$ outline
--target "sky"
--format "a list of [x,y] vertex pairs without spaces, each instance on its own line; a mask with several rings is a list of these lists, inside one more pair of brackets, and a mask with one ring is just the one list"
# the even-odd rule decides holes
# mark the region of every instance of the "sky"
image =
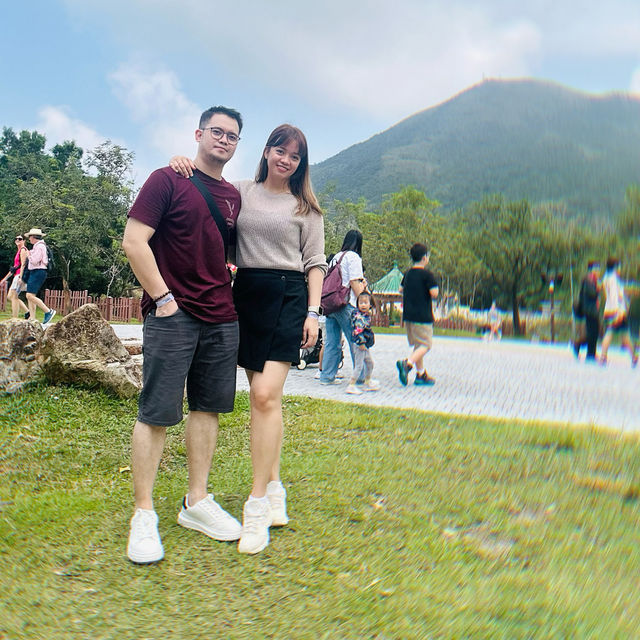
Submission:
[[556,82],[588,93],[629,92],[640,94],[640,2],[636,0],[532,0],[525,4],[510,0],[359,0],[316,0],[312,2],[240,0],[31,0],[23,3],[1,0],[3,25],[0,41],[0,126],[38,131],[46,135],[48,148],[70,138],[87,150],[108,139],[135,153],[134,178],[139,186],[153,169],[166,165],[173,154],[195,155],[194,133],[202,110],[218,104],[239,109],[245,122],[236,154],[223,173],[229,179],[252,178],[269,132],[284,121],[300,127],[307,136],[311,163],[319,162],[390,127],[410,115],[436,105],[486,78],[532,77]]

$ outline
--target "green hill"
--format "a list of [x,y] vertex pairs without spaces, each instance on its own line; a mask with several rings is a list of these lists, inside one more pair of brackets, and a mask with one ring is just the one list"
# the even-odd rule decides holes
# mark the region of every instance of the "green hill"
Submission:
[[533,80],[496,81],[488,80],[461,93],[441,104],[418,113],[364,142],[355,145],[312,167],[313,184],[318,192],[333,183],[336,198],[356,200],[363,196],[372,206],[378,204],[384,194],[396,191],[403,185],[415,185],[449,210],[480,199],[485,195],[500,192],[510,199],[528,198],[533,203],[550,201],[565,205],[569,214],[608,219],[621,208],[627,185],[640,182],[640,99],[623,94],[589,95],[559,85]]

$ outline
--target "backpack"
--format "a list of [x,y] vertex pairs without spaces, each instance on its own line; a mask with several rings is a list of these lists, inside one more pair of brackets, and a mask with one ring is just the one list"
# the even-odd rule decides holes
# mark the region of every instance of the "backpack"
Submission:
[[47,272],[49,275],[52,271],[54,266],[55,266],[54,255],[52,249],[48,246],[50,245],[45,245],[46,249],[47,257]]
[[584,307],[584,291],[585,285],[583,280],[578,297],[573,305],[573,314],[576,319],[581,320],[585,318]]
[[324,279],[322,288],[321,303],[325,316],[333,313],[343,308],[347,303],[351,289],[350,285],[344,286],[342,283],[342,273],[340,264],[346,252],[343,253],[334,265],[330,267]]

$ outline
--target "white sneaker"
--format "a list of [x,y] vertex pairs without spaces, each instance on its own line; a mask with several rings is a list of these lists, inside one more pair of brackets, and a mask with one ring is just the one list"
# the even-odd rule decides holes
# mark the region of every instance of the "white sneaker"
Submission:
[[321,373],[321,371],[319,370],[315,373],[314,378],[315,379],[320,379]]
[[342,382],[342,380],[336,377],[331,381],[325,381],[321,379],[320,380],[320,384],[323,385],[340,385]]
[[127,554],[128,558],[133,562],[139,564],[146,564],[160,561],[164,556],[164,552],[157,526],[158,522],[157,514],[153,510],[137,509],[132,518],[130,524],[130,532],[128,541]]
[[239,553],[255,554],[263,550],[269,543],[269,527],[271,524],[271,514],[268,500],[248,499],[245,503],[243,510],[243,519],[242,532],[238,546]]
[[369,392],[376,391],[380,390],[381,386],[379,381],[375,379],[370,379],[369,381],[364,383],[362,387],[363,391]]
[[288,524],[289,520],[286,509],[286,490],[279,481],[270,481],[267,485],[266,494],[271,511],[271,515],[272,521],[271,526],[284,526]]
[[187,496],[183,500],[183,505],[177,519],[178,523],[183,527],[199,531],[216,540],[223,541],[232,541],[240,538],[242,528],[238,520],[221,508],[219,504],[215,502],[213,494],[209,495],[192,506],[187,506]]
[[359,387],[354,384],[349,383],[345,391],[346,393],[350,394],[359,395],[363,393],[363,392]]

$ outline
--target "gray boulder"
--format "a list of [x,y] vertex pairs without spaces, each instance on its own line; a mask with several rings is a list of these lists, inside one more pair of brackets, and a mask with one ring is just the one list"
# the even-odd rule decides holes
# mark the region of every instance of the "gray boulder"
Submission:
[[134,361],[109,324],[102,317],[97,306],[93,304],[86,304],[48,328],[43,337],[40,349],[40,358],[44,374],[53,383],[74,383],[92,387],[103,387],[122,397],[132,397],[138,394],[142,386],[141,368],[139,362]]
[[43,331],[39,323],[25,320],[12,319],[0,323],[0,394],[12,394],[22,390],[41,376],[41,367],[38,359],[40,342],[43,335]]

